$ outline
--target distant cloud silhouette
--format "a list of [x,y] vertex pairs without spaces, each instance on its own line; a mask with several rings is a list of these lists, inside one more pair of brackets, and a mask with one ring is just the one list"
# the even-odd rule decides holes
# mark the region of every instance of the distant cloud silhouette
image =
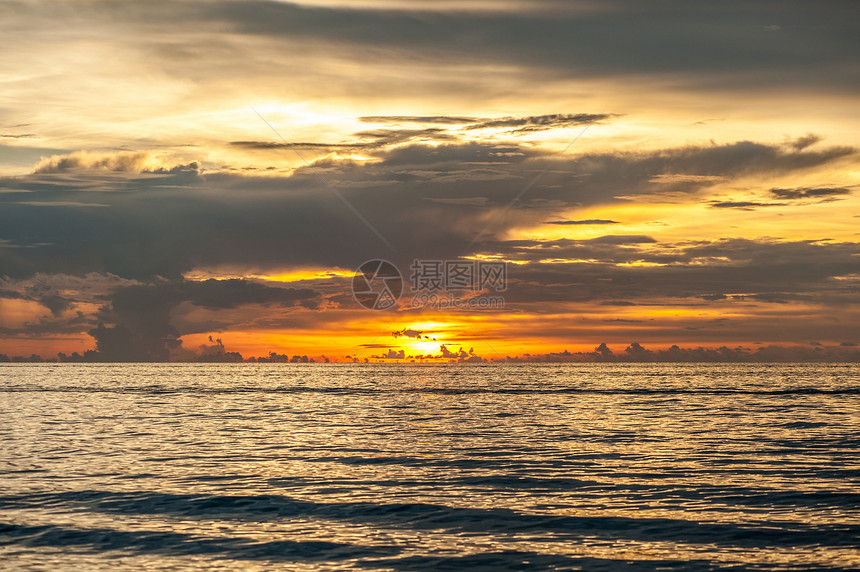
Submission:
[[317,295],[314,290],[273,287],[245,280],[232,279],[228,280],[208,280],[200,282],[165,282],[147,285],[121,287],[112,293],[109,304],[102,309],[99,318],[114,325],[99,324],[88,332],[96,340],[97,360],[102,361],[168,361],[181,347],[180,332],[171,321],[171,311],[181,303],[188,302],[202,307],[226,309],[248,304],[288,306],[302,305],[315,308]]
[[561,225],[599,225],[620,224],[616,221],[605,219],[585,219],[583,220],[572,220],[550,221],[546,224]]
[[771,194],[780,199],[798,199],[821,198],[825,199],[838,196],[842,196],[850,194],[852,190],[845,188],[838,188],[826,187],[822,188],[810,187],[805,187],[801,188],[788,189],[774,188],[769,190]]

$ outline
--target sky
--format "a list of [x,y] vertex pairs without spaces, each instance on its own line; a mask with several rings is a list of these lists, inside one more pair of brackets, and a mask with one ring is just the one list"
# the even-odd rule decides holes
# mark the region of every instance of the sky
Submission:
[[[619,355],[640,348],[783,348],[787,355],[856,351],[860,342],[860,173],[857,134],[860,130],[860,7],[856,1],[518,0],[232,1],[0,1],[0,354],[49,356],[91,350],[107,361],[192,360],[201,353],[235,351],[246,357],[280,353],[338,360],[484,359],[592,351],[602,343]],[[416,260],[505,269],[504,285],[436,289],[435,305],[412,284]],[[369,274],[367,285],[375,294],[396,283],[402,291],[396,306],[367,310],[353,293],[365,261],[386,260],[403,276],[400,282]]]

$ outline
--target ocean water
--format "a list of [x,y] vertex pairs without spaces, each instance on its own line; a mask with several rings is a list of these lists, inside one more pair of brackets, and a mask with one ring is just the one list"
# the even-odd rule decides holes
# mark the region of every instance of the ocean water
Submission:
[[585,365],[119,364],[13,364],[0,366],[0,568],[4,570],[571,570],[860,569],[860,365],[589,364]]

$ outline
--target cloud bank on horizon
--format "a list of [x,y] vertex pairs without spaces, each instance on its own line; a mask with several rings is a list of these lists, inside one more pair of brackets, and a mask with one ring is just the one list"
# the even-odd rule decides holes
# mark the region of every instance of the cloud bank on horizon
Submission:
[[[195,354],[227,350],[395,359],[423,356],[468,360],[529,355],[607,357],[595,348],[604,341],[625,359],[663,358],[669,347],[727,346],[740,361],[762,347],[787,346],[801,359],[856,357],[860,332],[860,277],[857,67],[860,8],[855,2],[572,2],[228,1],[121,3],[98,0],[48,4],[0,0],[0,27],[8,43],[0,108],[0,354],[52,354],[97,348],[101,358],[117,360],[193,359]],[[504,310],[363,310],[350,294],[351,269],[379,257],[406,271],[414,259],[506,261],[508,268]],[[389,335],[392,331],[422,331],[433,340]]]

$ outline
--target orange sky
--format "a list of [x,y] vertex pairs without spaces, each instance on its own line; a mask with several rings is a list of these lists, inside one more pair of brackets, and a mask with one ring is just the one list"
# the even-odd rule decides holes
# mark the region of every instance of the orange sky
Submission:
[[[604,341],[618,353],[635,341],[648,348],[774,345],[849,348],[860,341],[860,271],[857,131],[856,14],[847,3],[812,12],[794,4],[644,6],[625,0],[610,3],[495,0],[468,2],[262,2],[256,9],[233,2],[152,2],[144,13],[129,4],[75,0],[52,7],[16,1],[0,6],[0,30],[8,43],[0,100],[0,354],[21,355],[97,350],[107,359],[190,359],[213,339],[246,356],[278,353],[363,359],[403,350],[405,358],[460,350],[486,358],[591,350]],[[497,297],[493,308],[410,310],[409,266],[415,260],[506,262],[508,287],[502,292],[444,292],[455,299]],[[377,258],[398,266],[408,290],[393,310],[365,311],[350,293],[355,268]],[[421,331],[429,340],[391,335],[402,330]]]

